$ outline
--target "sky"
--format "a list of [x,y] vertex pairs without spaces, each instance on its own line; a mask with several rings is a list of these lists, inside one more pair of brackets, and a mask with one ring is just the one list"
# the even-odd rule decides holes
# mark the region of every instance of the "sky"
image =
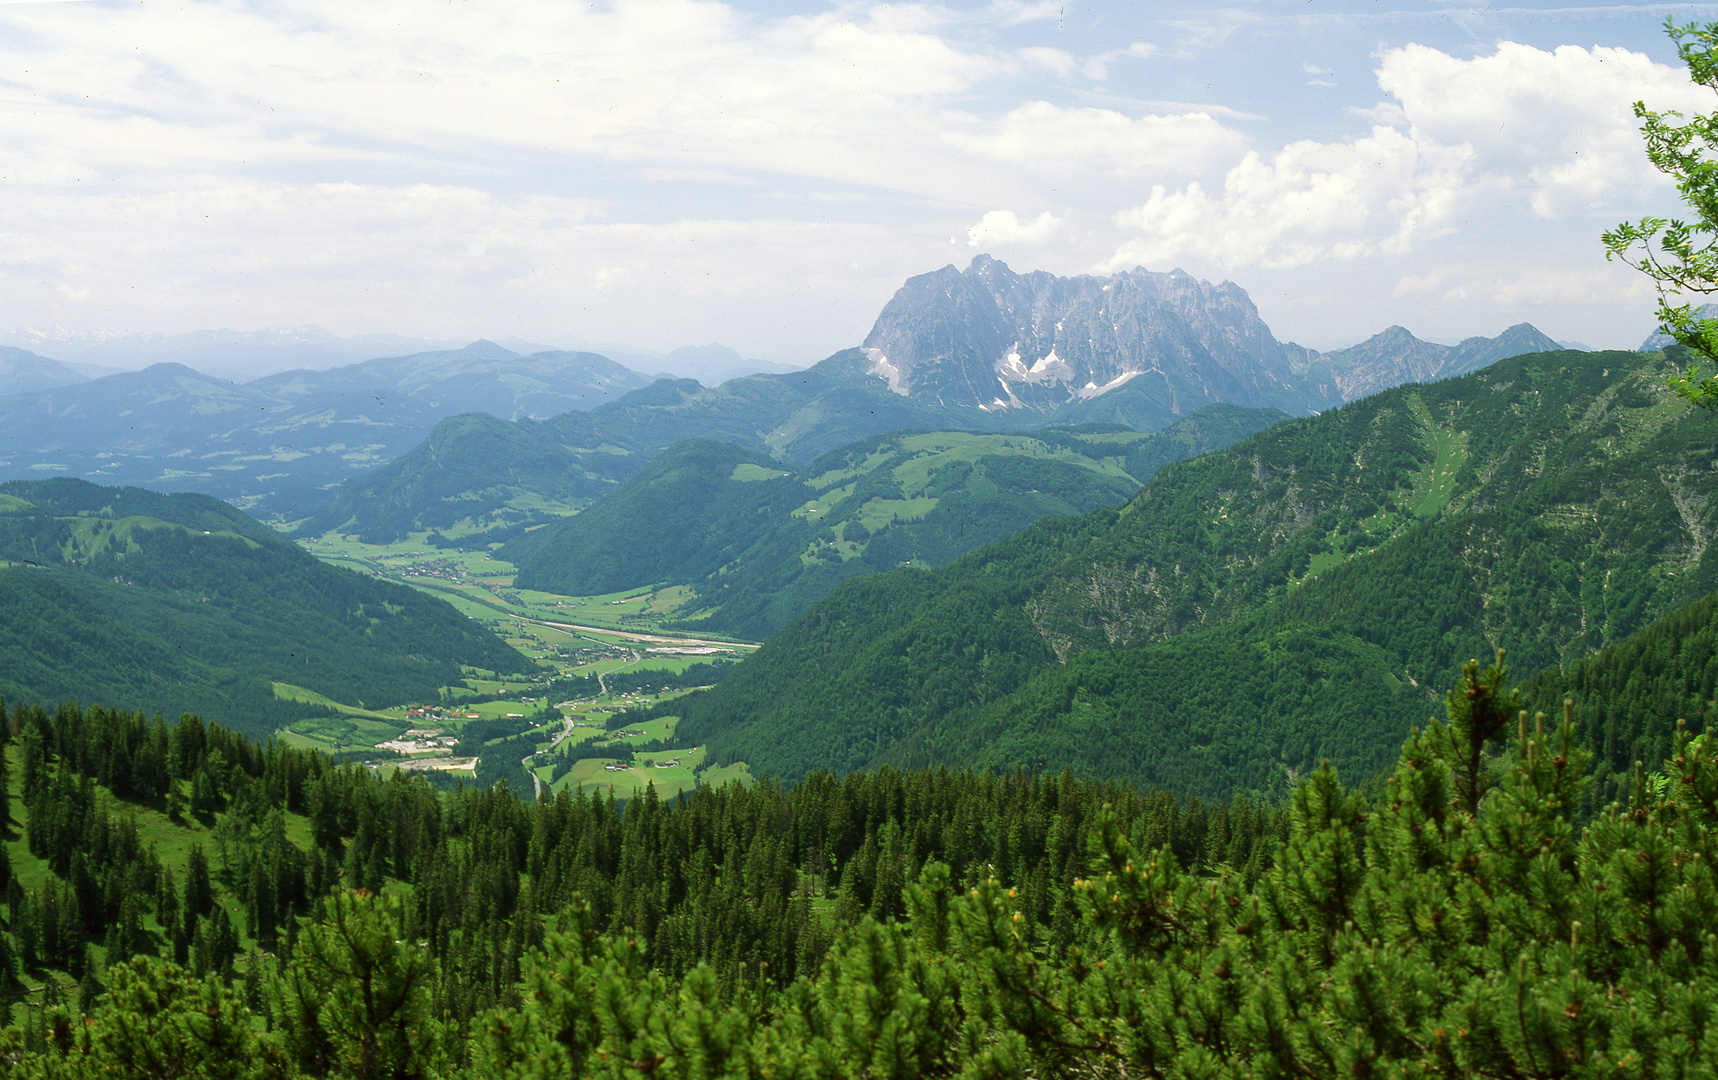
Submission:
[[660,351],[714,340],[776,363],[807,364],[858,342],[904,279],[988,252],[1016,269],[1103,275],[1141,266],[1241,284],[1279,338],[1329,348],[1398,324],[1431,340],[1493,334],[1526,320],[1557,339],[1632,349],[1652,330],[1652,283],[1603,257],[1598,234],[1621,220],[1677,212],[1675,188],[1646,162],[1630,103],[1712,112],[1718,100],[1689,83],[1662,23],[1718,19],[1718,4],[1478,4],[1379,0],[1240,0],[1226,5],[1019,0],[910,4],[610,0],[603,2],[369,0],[0,2],[0,328],[112,333],[318,325],[339,334],[621,342]]

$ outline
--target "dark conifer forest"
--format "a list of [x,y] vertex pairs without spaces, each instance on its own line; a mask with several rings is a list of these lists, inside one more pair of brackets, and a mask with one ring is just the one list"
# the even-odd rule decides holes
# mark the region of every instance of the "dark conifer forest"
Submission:
[[[1407,737],[1395,765],[1351,788],[1327,764],[1303,779],[1280,805],[1204,801],[1063,774],[877,770],[699,791],[672,801],[571,794],[524,802],[502,786],[452,790],[235,734],[195,718],[16,703],[7,711],[3,811],[21,854],[0,863],[6,917],[0,959],[12,1023],[0,1035],[7,1075],[260,1077],[1273,1075],[1706,1075],[1711,1068],[1717,881],[1718,747],[1682,722],[1669,730],[1665,760],[1636,766],[1615,799],[1595,804],[1594,757],[1575,717],[1603,716],[1618,683],[1675,699],[1682,671],[1663,642],[1706,632],[1714,605],[1709,598],[1551,685],[1544,677],[1513,690],[1504,666],[1467,665],[1436,718]],[[1563,687],[1576,697],[1549,714],[1526,708]]]

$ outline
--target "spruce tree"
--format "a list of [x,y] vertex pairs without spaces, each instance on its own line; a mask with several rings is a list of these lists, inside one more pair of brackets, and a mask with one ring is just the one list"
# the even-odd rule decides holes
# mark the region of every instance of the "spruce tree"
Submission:
[[187,916],[192,918],[207,915],[214,907],[214,890],[206,854],[200,844],[193,844],[188,858],[186,872],[184,909]]

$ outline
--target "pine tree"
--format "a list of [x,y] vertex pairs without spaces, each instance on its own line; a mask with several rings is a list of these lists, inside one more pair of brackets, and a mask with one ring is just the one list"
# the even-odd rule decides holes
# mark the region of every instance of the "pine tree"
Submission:
[[289,1038],[310,1047],[327,1046],[333,1059],[350,1063],[351,1074],[361,1079],[425,1074],[441,1059],[441,1024],[429,1011],[432,964],[425,949],[398,939],[399,905],[372,894],[357,892],[330,897],[324,921],[309,926],[298,942],[276,999],[275,1019]]
[[207,768],[200,767],[196,771],[193,780],[189,811],[193,817],[206,821],[214,815],[219,805],[219,798],[216,788]]
[[184,909],[188,919],[207,915],[215,907],[214,890],[206,854],[200,844],[193,844],[188,858],[186,872]]

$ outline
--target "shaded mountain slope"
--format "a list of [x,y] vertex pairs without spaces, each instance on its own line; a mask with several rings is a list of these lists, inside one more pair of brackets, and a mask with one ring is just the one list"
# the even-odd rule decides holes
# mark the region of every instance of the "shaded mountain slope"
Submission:
[[[503,548],[501,557],[521,567],[514,583],[519,587],[584,595],[604,593],[679,579],[686,564],[712,551],[754,541],[758,529],[747,520],[765,517],[773,507],[755,494],[780,492],[778,481],[786,476],[767,455],[708,439],[690,439],[668,448],[614,492],[581,514],[533,532]],[[805,502],[804,491],[798,493],[795,505]],[[784,511],[769,517],[776,522],[786,515]]]
[[245,708],[269,707],[273,694],[260,684],[246,685],[231,673],[197,661],[171,642],[117,620],[114,614],[68,588],[55,574],[26,569],[0,569],[0,695],[11,703],[21,699],[50,704],[68,700],[134,703],[172,715],[183,712],[234,717]]
[[[0,656],[12,692],[51,701],[82,668],[101,675],[101,686],[150,694],[148,704],[210,710],[225,722],[253,731],[300,707],[275,703],[271,682],[299,685],[342,701],[379,705],[436,697],[440,687],[460,681],[462,664],[503,671],[525,670],[528,661],[442,601],[398,585],[327,565],[229,505],[205,496],[106,488],[68,479],[0,484],[0,563],[10,566],[7,589],[19,602],[0,613],[11,652]],[[58,642],[51,657],[32,642]]]

